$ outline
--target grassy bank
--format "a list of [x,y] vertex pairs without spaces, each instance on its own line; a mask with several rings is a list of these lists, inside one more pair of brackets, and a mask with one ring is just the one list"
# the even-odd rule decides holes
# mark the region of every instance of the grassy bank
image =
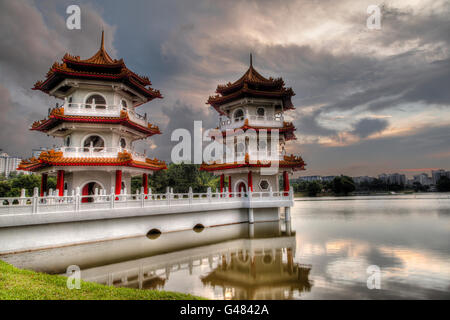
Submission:
[[179,293],[154,290],[142,290],[126,288],[119,288],[81,281],[81,288],[69,290],[66,284],[67,278],[62,276],[45,274],[32,271],[19,269],[0,260],[0,300],[55,300],[121,300],[173,300],[200,299],[191,295]]

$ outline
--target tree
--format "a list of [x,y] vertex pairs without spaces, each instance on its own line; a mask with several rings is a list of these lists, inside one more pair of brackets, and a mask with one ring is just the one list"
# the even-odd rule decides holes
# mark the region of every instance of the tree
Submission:
[[333,192],[338,195],[347,195],[351,192],[352,192],[356,189],[355,184],[352,178],[347,176],[341,176],[335,177],[333,181],[332,188]]
[[450,180],[448,177],[444,176],[441,176],[436,185],[438,191],[441,192],[449,192],[450,190]]
[[317,194],[321,192],[322,188],[321,184],[320,183],[316,181],[311,181],[313,182],[309,182],[306,189],[308,193],[309,196],[314,196],[314,198]]

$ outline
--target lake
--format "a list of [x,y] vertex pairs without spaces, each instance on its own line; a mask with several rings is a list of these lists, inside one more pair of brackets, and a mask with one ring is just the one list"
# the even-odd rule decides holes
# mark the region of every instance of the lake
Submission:
[[246,223],[156,235],[152,238],[140,237],[109,241],[4,256],[0,258],[19,267],[51,273],[62,274],[70,264],[80,266],[82,279],[112,285],[148,289],[159,289],[189,293],[213,299],[450,299],[450,194],[428,193],[424,194],[377,196],[306,198],[297,198],[291,212],[291,222],[269,222],[250,225]]

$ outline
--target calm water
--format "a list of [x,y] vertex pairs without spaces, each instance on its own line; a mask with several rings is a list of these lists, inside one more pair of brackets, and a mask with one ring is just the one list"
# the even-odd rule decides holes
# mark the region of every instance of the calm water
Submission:
[[[156,239],[143,237],[27,253],[1,257],[17,266],[52,273],[64,273],[68,265],[80,265],[83,279],[119,286],[125,286],[145,289],[154,288],[184,292],[215,299],[410,299],[450,299],[450,194],[426,194],[422,195],[338,198],[299,198],[292,209],[292,224],[274,223],[242,224],[165,234]],[[367,285],[367,268],[370,264],[380,267],[380,289],[368,290]]]

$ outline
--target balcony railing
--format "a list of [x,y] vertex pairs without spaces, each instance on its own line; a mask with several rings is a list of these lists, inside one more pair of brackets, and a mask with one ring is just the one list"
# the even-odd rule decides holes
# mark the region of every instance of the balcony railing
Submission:
[[248,126],[262,127],[279,128],[283,127],[284,122],[284,118],[282,115],[278,116],[265,116],[247,115],[238,118],[230,119],[225,117],[221,117],[219,121],[219,129],[221,130],[234,129],[242,127],[245,123],[246,120],[248,120]]
[[119,152],[126,152],[131,153],[134,160],[145,161],[146,155],[142,153],[139,153],[135,151],[124,148],[118,147],[61,147],[53,150],[58,151],[62,151],[64,157],[85,158],[112,158],[117,157]]
[[64,107],[64,115],[93,116],[115,117],[119,117],[122,110],[127,111],[131,121],[146,127],[148,124],[147,117],[141,115],[137,113],[133,110],[129,108],[128,109],[118,105],[100,104],[76,103],[72,103],[66,102],[62,107]]
[[[115,194],[114,187],[108,195],[105,190],[100,190],[96,189],[94,195],[81,195],[80,188],[71,191],[70,196],[66,189],[63,196],[58,196],[58,190],[50,191],[50,195],[40,197],[38,188],[34,188],[34,194],[30,197],[25,197],[25,190],[22,188],[21,197],[12,197],[0,198],[0,216],[17,215],[58,213],[105,210],[148,208],[152,210],[153,207],[158,213],[158,208],[183,205],[187,208],[195,205],[231,203],[241,203],[242,207],[252,207],[252,205],[264,204],[270,203],[274,206],[290,206],[293,199],[293,188],[288,191],[242,192],[212,192],[209,187],[207,193],[194,193],[191,191],[187,193],[174,193],[170,191],[159,194],[151,194],[151,188],[149,194],[144,194],[143,188],[135,194],[127,194],[126,189],[122,190],[121,194]],[[280,201],[278,205],[274,205],[274,201]]]

